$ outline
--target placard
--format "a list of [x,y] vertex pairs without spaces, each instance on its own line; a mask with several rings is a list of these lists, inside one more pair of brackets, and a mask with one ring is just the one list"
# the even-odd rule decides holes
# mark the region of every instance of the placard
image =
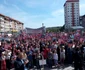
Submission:
[[39,61],[39,65],[46,65],[46,60],[44,59],[40,60]]
[[0,41],[0,45],[1,47],[1,43]]

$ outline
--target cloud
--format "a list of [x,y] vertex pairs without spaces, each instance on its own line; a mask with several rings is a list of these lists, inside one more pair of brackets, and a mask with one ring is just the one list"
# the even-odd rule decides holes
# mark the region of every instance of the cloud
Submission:
[[5,7],[7,6],[9,9],[11,7],[19,11],[22,11],[16,4],[10,3],[6,0],[3,0],[4,4],[2,4],[6,6]]
[[30,8],[40,7],[46,5],[44,3],[46,2],[42,0],[26,0],[23,2],[23,0],[21,1],[25,4],[23,5],[25,5]]
[[24,11],[15,4],[10,5],[15,8],[17,11],[24,12]]
[[6,8],[8,7],[6,7],[2,4],[0,4],[0,13],[6,14],[9,10]]
[[0,4],[0,13],[7,16],[11,17],[22,22],[24,22],[27,17],[25,19],[25,16],[27,16],[27,13],[23,11],[20,12],[20,9],[15,5],[17,7],[10,7],[3,5],[5,4]]
[[[64,22],[63,17],[60,17],[56,18],[48,18],[45,20],[43,22],[45,26],[49,27],[62,26],[64,25]],[[61,20],[62,20],[62,21],[61,22]]]
[[[63,9],[56,10],[52,11],[49,15],[42,15],[44,14],[37,15],[33,15],[26,12],[25,12],[16,5],[12,5],[14,4],[10,5],[12,6],[12,8],[8,8],[5,6],[4,5],[0,6],[1,7],[3,8],[1,9],[3,13],[5,9],[7,11],[6,14],[10,14],[7,16],[9,16],[24,23],[25,23],[24,26],[27,27],[37,28],[42,26],[42,23],[44,23],[46,27],[47,25],[47,27],[54,26],[59,26],[63,25],[63,21],[61,22],[62,21],[57,18],[60,18],[60,15],[63,14],[63,10],[62,12]],[[63,18],[61,18],[61,19],[62,19]],[[59,22],[59,23],[58,24],[58,22]]]
[[56,17],[62,15],[64,15],[64,9],[58,9],[60,10],[56,10],[52,12],[52,16]]
[[19,6],[12,4],[8,4],[6,0],[4,0],[4,3],[0,4],[0,13],[6,14],[9,15],[12,13],[20,12],[21,10],[21,9],[17,7]]
[[56,5],[58,5],[57,1],[58,3],[58,0],[25,0],[24,3],[23,0],[20,0],[25,4],[23,5],[27,6],[29,8],[34,8],[32,9],[37,8],[39,9],[37,10],[41,9],[48,10],[57,9],[55,8],[59,6]]
[[8,5],[7,0],[3,0],[5,5]]
[[[2,12],[4,14],[22,22],[23,22],[25,27],[32,27],[32,28],[37,28],[42,26],[42,23],[44,23],[46,27],[51,27],[51,26],[60,26],[63,25],[63,9],[62,8],[57,10],[58,6],[60,5],[58,3],[59,0],[26,0],[24,1],[24,0],[18,0],[18,2],[20,1],[20,5],[18,5],[18,3],[16,4],[17,0],[15,0],[16,2],[14,2],[13,3],[11,2],[10,3],[7,0],[4,0],[4,4],[0,4],[0,12]],[[34,11],[33,13],[28,11],[31,10]],[[43,12],[42,11],[39,11],[40,9],[43,9]],[[22,6],[23,6],[23,8],[26,8],[23,11]],[[36,9],[36,11],[33,10]],[[47,12],[44,11],[46,10]],[[37,13],[39,14],[37,15]],[[34,14],[34,13],[36,13]],[[43,14],[43,13],[45,13]],[[5,5],[4,4],[5,4]],[[25,5],[25,6],[24,6]],[[40,14],[39,13],[40,13]],[[62,15],[62,16],[61,16]],[[62,21],[61,21],[62,20]]]
[[[38,28],[40,26],[41,27],[41,24],[42,22],[40,18],[43,17],[44,15],[30,15],[29,13],[22,11],[21,12],[17,9],[16,10],[13,10],[14,8],[12,9],[12,8],[8,8],[5,6],[4,5],[0,5],[0,8],[1,9],[0,12],[2,12],[2,14],[6,15],[6,16],[9,16],[9,17],[13,18],[19,21],[24,23],[24,27],[32,27],[32,28]],[[6,10],[4,14],[4,10]],[[9,14],[8,13],[9,13]],[[8,14],[8,15],[7,14]],[[39,19],[40,19],[40,20]]]
[[0,8],[2,11],[4,7],[1,3],[0,6]]
[[[8,6],[5,6],[6,5],[0,4],[0,13],[2,13],[3,15],[5,15],[15,19],[21,22],[23,22],[25,27],[33,27],[33,28],[38,28],[39,26],[41,26],[42,21],[41,20],[40,18],[44,17],[45,15],[32,15],[28,13],[23,11],[22,9],[18,8],[18,6],[17,5],[12,5],[12,8],[10,8]],[[6,11],[5,10],[6,10]],[[5,12],[4,11],[5,11]]]
[[85,8],[85,4],[80,4],[80,15],[84,15],[85,14],[85,10],[84,10]]
[[[43,22],[47,27],[51,27],[54,26],[52,27],[59,26],[63,26],[64,24],[64,9],[63,8],[56,10],[52,11],[50,15],[51,17],[46,18]],[[62,21],[61,22],[61,20],[62,20]]]

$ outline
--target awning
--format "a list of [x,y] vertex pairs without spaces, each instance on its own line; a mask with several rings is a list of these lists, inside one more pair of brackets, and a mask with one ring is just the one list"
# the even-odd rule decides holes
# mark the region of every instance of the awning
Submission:
[[71,29],[84,29],[84,27],[80,26],[72,26]]

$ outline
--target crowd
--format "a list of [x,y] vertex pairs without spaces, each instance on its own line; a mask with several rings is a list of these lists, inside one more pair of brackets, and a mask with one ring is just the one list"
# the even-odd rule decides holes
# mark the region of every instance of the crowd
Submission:
[[[50,69],[53,66],[57,67],[58,65],[73,64],[74,64],[74,66],[75,70],[83,70],[84,56],[85,55],[84,52],[85,48],[84,50],[85,44],[85,32],[82,32],[79,30],[72,32],[56,32],[58,33],[46,32],[48,33],[41,35],[43,34],[27,34],[23,32],[19,35],[17,37],[13,36],[11,40],[12,41],[6,41],[2,40],[0,43],[0,70],[9,70],[13,68],[15,68],[15,70],[28,70],[32,69],[36,66],[37,69],[40,69],[45,63],[45,66],[49,67]],[[43,61],[44,63],[42,64],[40,64],[40,60],[45,60]]]

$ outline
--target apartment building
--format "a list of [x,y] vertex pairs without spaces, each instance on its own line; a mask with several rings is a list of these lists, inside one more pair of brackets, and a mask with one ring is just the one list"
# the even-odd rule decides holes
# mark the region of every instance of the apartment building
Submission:
[[80,24],[83,28],[84,27],[85,30],[85,15],[81,16],[80,17]]
[[79,0],[67,0],[64,5],[64,10],[65,24],[65,29],[68,29],[74,26],[79,26],[79,14],[80,16],[79,11]]
[[24,24],[23,23],[19,21],[9,17],[2,14],[0,14],[0,32],[12,32],[10,31],[15,32],[17,32],[21,30],[23,30],[23,26]]

